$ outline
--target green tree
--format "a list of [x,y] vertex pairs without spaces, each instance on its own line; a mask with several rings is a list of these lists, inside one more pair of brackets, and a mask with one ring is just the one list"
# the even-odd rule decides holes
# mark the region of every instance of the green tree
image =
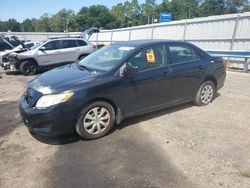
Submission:
[[50,19],[50,25],[51,31],[58,32],[66,32],[74,30],[74,18],[75,14],[73,10],[71,10],[61,9],[57,14],[53,15]]
[[2,22],[0,22],[0,32],[5,32],[9,30],[8,22],[4,21]]
[[135,26],[140,24],[141,10],[141,8],[137,0],[132,0],[130,4],[129,19],[128,24],[131,26]]
[[82,31],[83,30],[90,27],[96,27],[106,29],[110,29],[115,28],[115,23],[116,19],[115,16],[112,15],[110,11],[106,6],[100,5],[94,5],[87,8],[88,7],[83,7],[78,13],[76,16],[76,22],[78,30]]
[[2,26],[4,31],[8,31],[9,30],[15,32],[20,32],[21,28],[20,30],[20,23],[18,22],[14,19],[9,19],[8,21],[4,22]]
[[50,19],[47,13],[43,15],[39,18],[41,19],[35,20],[34,19],[35,25],[35,31],[38,32],[50,32],[51,30],[49,21]]
[[33,21],[29,19],[25,19],[21,24],[21,31],[26,32],[34,32],[35,31],[35,27],[33,22],[31,22]]
[[170,9],[170,12],[173,12],[173,16],[174,20],[187,19],[193,18],[198,16],[199,12],[198,7],[199,9],[199,0],[172,0],[171,4],[169,5]]
[[160,4],[156,7],[156,11],[157,13],[164,12],[171,12],[172,11],[171,6],[171,2],[168,0],[163,0],[161,4]]
[[153,19],[156,18],[158,18],[158,16],[156,12],[156,5],[157,5],[155,0],[145,0],[145,3],[141,5],[144,19],[145,20],[143,21],[144,23],[146,18],[147,20],[146,24],[147,23],[153,23]]
[[112,7],[111,10],[111,14],[116,17],[115,22],[115,27],[117,28],[122,27],[126,27],[125,9],[124,5],[122,4],[124,3],[118,3],[118,4]]
[[227,13],[236,13],[244,11],[244,8],[248,5],[248,1],[246,0],[227,0],[225,4],[226,12]]
[[206,0],[201,4],[200,9],[200,16],[204,16],[217,15],[225,14],[226,12],[225,5],[225,1],[223,0]]

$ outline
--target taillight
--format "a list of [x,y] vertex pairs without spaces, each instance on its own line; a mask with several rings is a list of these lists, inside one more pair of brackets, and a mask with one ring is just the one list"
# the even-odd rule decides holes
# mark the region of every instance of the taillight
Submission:
[[228,59],[224,59],[223,64],[225,69],[229,68],[228,67]]
[[96,49],[97,47],[97,45],[93,44],[93,48]]

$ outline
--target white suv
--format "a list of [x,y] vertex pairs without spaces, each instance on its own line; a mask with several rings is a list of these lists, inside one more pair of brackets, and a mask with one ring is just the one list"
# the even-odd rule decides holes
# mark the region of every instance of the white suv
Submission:
[[18,54],[16,53],[11,53],[8,57],[10,61],[8,66],[6,63],[4,69],[9,69],[14,71],[19,70],[22,74],[27,75],[31,75],[36,73],[38,69],[51,68],[64,64],[72,63],[84,57],[93,52],[97,49],[96,45],[91,44],[90,42],[85,39],[81,38],[54,38],[39,42],[38,44],[30,48],[30,50]]

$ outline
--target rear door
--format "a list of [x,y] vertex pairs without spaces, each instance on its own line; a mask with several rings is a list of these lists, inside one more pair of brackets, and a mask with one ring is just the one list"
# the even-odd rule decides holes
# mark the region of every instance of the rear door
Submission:
[[61,42],[61,58],[63,63],[72,62],[76,61],[78,58],[80,49],[79,48],[77,40],[70,39],[67,39],[59,41]]
[[180,102],[193,99],[196,93],[198,85],[199,85],[201,80],[204,76],[204,72],[205,64],[196,49],[190,45],[186,44],[170,44],[168,45],[167,46],[168,55],[170,62],[170,70],[172,75],[171,88],[171,100],[176,102]]
[[37,53],[36,58],[38,61],[40,66],[47,66],[56,64],[61,62],[62,60],[60,54],[59,41],[57,40],[53,40],[55,41],[50,41],[43,45],[43,49],[41,49],[41,46]]

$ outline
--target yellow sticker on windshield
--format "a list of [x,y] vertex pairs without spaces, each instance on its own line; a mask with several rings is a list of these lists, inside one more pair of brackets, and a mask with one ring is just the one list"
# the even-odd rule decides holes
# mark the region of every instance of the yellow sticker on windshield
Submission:
[[153,52],[150,52],[146,53],[147,58],[147,62],[150,63],[155,63],[156,61],[155,60],[155,56]]

